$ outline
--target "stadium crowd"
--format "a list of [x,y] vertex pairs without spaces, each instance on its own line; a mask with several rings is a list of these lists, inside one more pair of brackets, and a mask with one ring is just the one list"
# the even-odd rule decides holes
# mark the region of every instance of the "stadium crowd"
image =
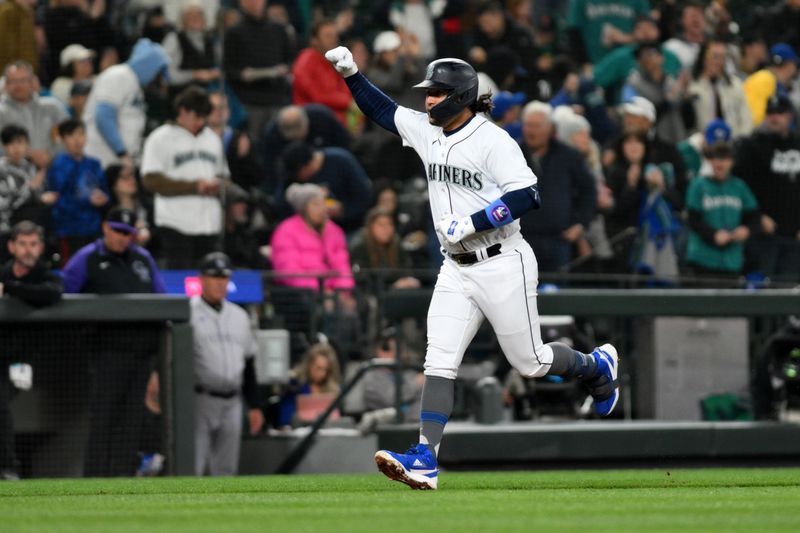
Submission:
[[[14,223],[28,218],[46,227],[49,256],[63,266],[77,249],[99,237],[103,212],[122,203],[138,212],[139,240],[165,268],[192,267],[208,252],[224,248],[238,267],[299,271],[317,269],[347,271],[348,251],[358,250],[358,267],[435,267],[441,259],[420,189],[426,171],[400,142],[365,120],[323,53],[341,43],[350,47],[367,77],[401,104],[419,108],[423,100],[411,87],[432,57],[453,56],[468,59],[480,73],[482,91],[494,94],[492,118],[518,140],[539,180],[544,207],[522,219],[523,232],[535,249],[542,272],[646,273],[675,282],[679,274],[707,274],[730,280],[746,274],[795,281],[800,272],[800,220],[792,201],[797,198],[800,151],[795,115],[800,98],[796,75],[800,2],[597,0],[548,1],[420,0],[396,2],[249,0],[231,1],[107,2],[100,0],[7,0],[0,5],[2,87],[1,91],[0,234],[5,242]],[[293,221],[297,206],[285,194],[292,182],[321,185],[327,219],[347,237],[344,242],[305,214]],[[364,231],[367,211],[379,205],[389,211],[382,232]],[[297,256],[280,243],[270,247],[272,235],[310,249]]]
[[[493,95],[492,119],[518,141],[538,179],[543,205],[521,219],[523,233],[535,251],[542,273],[644,274],[664,284],[679,285],[683,276],[707,277],[733,285],[747,280],[800,282],[800,138],[798,134],[800,39],[800,0],[508,0],[504,2],[480,0],[186,0],[7,0],[0,2],[0,253],[5,262],[13,226],[27,219],[45,228],[46,259],[55,267],[66,267],[81,249],[117,231],[112,224],[122,208],[135,230],[126,233],[163,268],[196,268],[209,252],[224,251],[236,267],[272,271],[277,285],[338,294],[323,307],[338,332],[357,324],[364,311],[352,296],[359,271],[388,268],[384,289],[417,287],[427,281],[414,272],[437,267],[443,261],[426,203],[426,170],[408,147],[363,117],[344,82],[324,58],[325,51],[346,44],[366,77],[400,104],[421,110],[423,97],[412,89],[431,59],[449,56],[467,59],[479,73],[481,90]],[[323,272],[338,273],[319,282]]]

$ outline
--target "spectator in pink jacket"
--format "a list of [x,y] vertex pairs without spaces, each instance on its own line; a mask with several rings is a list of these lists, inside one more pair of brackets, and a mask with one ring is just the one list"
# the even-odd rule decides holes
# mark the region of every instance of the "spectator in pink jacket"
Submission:
[[324,281],[325,292],[337,289],[352,289],[354,285],[345,235],[342,229],[329,219],[325,198],[325,191],[319,185],[294,183],[286,189],[286,199],[297,213],[285,220],[276,228],[271,240],[273,269],[277,273],[290,273],[309,272],[311,277],[276,277],[276,282],[288,286],[317,290],[319,286],[317,276],[323,273],[334,272],[339,274]]

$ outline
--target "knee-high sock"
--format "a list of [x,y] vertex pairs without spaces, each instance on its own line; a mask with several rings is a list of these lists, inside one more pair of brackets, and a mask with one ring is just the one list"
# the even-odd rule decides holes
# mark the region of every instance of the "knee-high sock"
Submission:
[[556,375],[569,378],[575,377],[581,380],[587,380],[595,377],[597,369],[597,362],[594,356],[590,354],[584,354],[573,349],[564,343],[553,342],[547,344],[552,348],[554,356],[552,365],[548,373],[550,375]]
[[420,430],[420,442],[426,445],[434,455],[437,455],[444,428],[452,411],[454,402],[454,380],[433,376],[426,376],[421,399]]

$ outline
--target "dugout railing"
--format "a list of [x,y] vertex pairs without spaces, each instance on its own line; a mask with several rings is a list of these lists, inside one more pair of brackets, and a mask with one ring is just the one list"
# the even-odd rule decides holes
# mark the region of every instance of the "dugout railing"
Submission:
[[336,410],[342,407],[346,398],[369,372],[384,369],[392,370],[395,374],[395,408],[398,415],[402,412],[401,407],[403,395],[403,384],[402,373],[407,370],[423,371],[422,366],[387,360],[374,359],[361,363],[355,374],[342,384],[342,388],[337,396],[324,412],[319,416],[309,428],[308,432],[294,446],[281,463],[276,472],[280,474],[292,474],[311,449],[319,432],[325,425]]
[[[97,296],[91,295],[65,295],[62,301],[50,307],[34,308],[12,298],[0,298],[0,329],[3,339],[0,345],[4,373],[10,363],[27,363],[33,368],[33,387],[27,391],[16,391],[10,403],[15,425],[17,455],[22,477],[74,477],[82,475],[88,435],[89,359],[96,346],[119,346],[140,341],[137,337],[148,331],[158,336],[158,348],[152,359],[160,379],[159,401],[161,414],[154,429],[166,460],[166,474],[191,475],[194,469],[192,341],[188,300],[183,297],[156,295]],[[146,409],[142,393],[142,413]]]
[[[638,360],[637,355],[641,350],[635,341],[641,338],[642,323],[635,320],[659,317],[739,317],[747,319],[749,345],[746,350],[752,356],[767,337],[773,333],[788,316],[800,314],[800,288],[755,290],[749,289],[562,289],[540,293],[537,300],[539,315],[565,315],[595,319],[606,319],[610,321],[607,327],[611,335],[610,340],[620,347],[625,360],[620,364],[622,383],[629,386],[623,388],[622,408],[626,418],[632,418],[634,411],[633,405],[637,384],[631,382],[638,366],[650,362]],[[432,293],[430,288],[386,292],[381,298],[381,315],[385,321],[397,324],[408,318],[421,319],[425,317]],[[402,327],[397,330],[402,335]]]
[[[162,410],[161,429],[162,447],[167,457],[166,473],[182,475],[193,474],[194,466],[192,341],[188,300],[182,297],[147,295],[111,296],[66,295],[61,303],[47,308],[32,308],[12,298],[0,299],[0,327],[6,337],[2,344],[4,362],[30,362],[34,368],[34,393],[19,392],[14,401],[19,450],[29,455],[23,474],[27,477],[79,476],[86,438],[86,409],[88,382],[87,347],[112,331],[118,338],[107,338],[104,342],[133,342],[137,329],[131,326],[126,334],[120,326],[150,324],[158,330],[160,346],[155,359],[161,382],[160,401]],[[771,333],[782,318],[792,314],[800,314],[800,291],[792,289],[585,289],[569,288],[540,294],[538,302],[540,314],[606,318],[614,322],[612,327],[626,354],[636,353],[631,344],[636,317],[676,316],[707,317],[747,317],[753,332],[751,340]],[[396,323],[412,317],[422,326],[433,288],[394,290],[376,282],[378,289],[369,289],[369,296],[376,301],[376,320],[383,324]],[[325,295],[315,295],[312,301],[317,305]],[[402,347],[403,328],[397,328]]]

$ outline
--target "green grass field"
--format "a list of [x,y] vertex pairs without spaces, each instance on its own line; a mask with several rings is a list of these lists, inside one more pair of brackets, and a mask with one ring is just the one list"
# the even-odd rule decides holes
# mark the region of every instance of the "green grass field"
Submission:
[[800,531],[800,469],[735,469],[442,473],[439,491],[414,491],[378,475],[331,475],[274,477],[125,479],[103,480],[37,480],[0,483],[0,530],[5,532],[28,531],[327,531],[369,531],[383,533],[391,531],[515,531],[538,532],[561,531]]

